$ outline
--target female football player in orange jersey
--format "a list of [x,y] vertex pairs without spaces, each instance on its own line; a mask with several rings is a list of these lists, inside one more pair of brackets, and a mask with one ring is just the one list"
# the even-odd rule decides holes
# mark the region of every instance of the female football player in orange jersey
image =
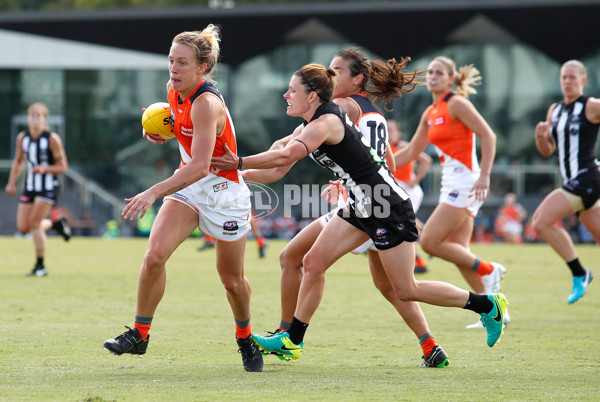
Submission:
[[17,181],[26,163],[27,169],[27,175],[23,192],[19,199],[19,203],[17,211],[17,229],[24,234],[31,233],[36,257],[36,264],[28,276],[42,277],[48,275],[44,263],[44,259],[46,244],[46,231],[52,228],[58,231],[67,242],[71,235],[71,230],[67,223],[66,217],[62,216],[53,222],[47,217],[57,200],[59,187],[58,175],[64,173],[68,167],[67,159],[62,141],[58,134],[49,131],[47,124],[48,108],[42,103],[33,103],[28,108],[28,129],[19,133],[16,139],[15,155],[5,190],[10,196],[17,197]]
[[[149,339],[148,332],[157,307],[164,294],[166,279],[166,262],[178,246],[197,228],[216,239],[217,270],[225,288],[235,321],[236,337],[246,371],[262,371],[262,356],[252,341],[250,322],[250,284],[244,274],[244,251],[251,218],[250,193],[237,168],[218,170],[211,166],[211,157],[223,154],[225,148],[236,152],[235,132],[229,113],[222,97],[216,87],[209,79],[218,60],[220,35],[219,28],[211,24],[202,31],[182,32],[173,39],[168,58],[170,79],[166,86],[175,136],[179,144],[181,159],[179,169],[169,178],[126,200],[127,204],[122,213],[123,217],[131,220],[143,215],[159,197],[165,197],[152,228],[139,279],[137,303],[134,328],[104,343],[105,348],[118,355],[125,353],[145,354]],[[163,143],[162,139],[144,132],[143,136],[155,143]]]
[[570,60],[563,64],[560,71],[560,84],[563,97],[562,101],[551,105],[548,110],[546,120],[537,124],[535,131],[535,140],[537,149],[545,158],[557,151],[560,170],[563,180],[563,187],[552,191],[537,208],[532,219],[533,228],[559,255],[571,270],[573,278],[572,290],[567,299],[568,304],[576,302],[584,295],[593,277],[590,271],[584,268],[581,264],[571,238],[563,228],[555,225],[555,222],[575,213],[597,242],[600,243],[600,172],[599,163],[594,154],[594,149],[600,125],[600,99],[584,96],[583,88],[587,82],[587,72],[585,66],[579,60]]
[[[408,146],[398,151],[395,155],[396,165],[403,165],[414,159],[430,143],[434,145],[442,166],[442,185],[439,202],[424,226],[420,239],[421,246],[429,254],[446,260],[455,264],[469,285],[478,293],[489,294],[498,292],[505,268],[499,264],[481,260],[469,250],[469,245],[473,230],[474,219],[484,201],[489,196],[490,175],[495,155],[495,147],[496,137],[491,128],[467,98],[468,94],[477,92],[471,85],[478,85],[481,80],[478,70],[471,65],[462,67],[457,71],[454,61],[446,57],[436,57],[429,65],[427,77],[427,87],[433,97],[433,104],[425,110],[415,133]],[[481,139],[481,169],[477,160],[475,135]],[[479,322],[472,327],[482,327]],[[457,92],[451,91],[454,86]]]
[[[487,346],[494,347],[502,332],[503,326],[502,319],[508,302],[502,294],[478,295],[441,282],[415,281],[413,271],[415,254],[414,243],[418,237],[414,213],[408,195],[394,180],[386,164],[341,107],[331,101],[335,85],[336,69],[310,63],[294,73],[284,96],[288,104],[287,115],[304,118],[304,123],[282,141],[279,148],[243,158],[230,151],[221,157],[213,158],[213,165],[223,169],[234,168],[266,169],[290,166],[308,155],[321,166],[334,172],[348,189],[348,204],[334,214],[302,259],[303,273],[299,289],[296,308],[288,332],[280,331],[269,337],[254,335],[255,342],[267,353],[274,353],[290,359],[297,359],[302,355],[304,334],[323,297],[326,270],[341,257],[370,239],[378,250],[384,272],[397,299],[407,302],[420,301],[441,306],[465,308],[480,314],[487,328]],[[397,84],[408,89],[414,82],[415,74],[405,74]]]

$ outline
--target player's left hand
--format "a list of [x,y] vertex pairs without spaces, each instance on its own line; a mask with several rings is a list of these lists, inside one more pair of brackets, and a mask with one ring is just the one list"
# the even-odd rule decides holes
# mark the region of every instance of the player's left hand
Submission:
[[340,195],[343,189],[341,185],[341,180],[334,181],[330,180],[329,183],[330,185],[322,191],[320,195],[325,197],[327,202],[332,205],[337,205]]
[[123,218],[127,220],[128,219],[132,221],[139,215],[140,220],[144,216],[147,210],[152,206],[156,199],[147,189],[146,191],[142,192],[131,198],[125,198],[124,200],[127,204],[123,210],[122,213]]

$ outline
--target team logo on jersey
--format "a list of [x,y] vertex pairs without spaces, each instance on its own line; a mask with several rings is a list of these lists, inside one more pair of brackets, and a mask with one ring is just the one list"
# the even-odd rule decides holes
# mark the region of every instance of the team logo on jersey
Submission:
[[448,197],[453,199],[457,199],[459,195],[459,190],[453,190],[453,191],[449,193]]
[[223,182],[218,184],[213,185],[213,190],[214,192],[218,192],[224,190],[228,188],[228,184],[227,182]]
[[439,116],[435,118],[434,122],[434,126],[440,126],[445,124],[445,116]]
[[572,122],[569,127],[569,131],[570,135],[579,135],[579,124],[575,123]]
[[228,221],[223,223],[223,230],[230,232],[235,231],[237,231],[239,228],[237,221]]

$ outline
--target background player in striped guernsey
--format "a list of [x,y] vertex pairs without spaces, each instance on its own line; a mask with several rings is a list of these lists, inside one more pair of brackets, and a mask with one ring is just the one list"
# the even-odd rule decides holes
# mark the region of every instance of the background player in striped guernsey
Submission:
[[553,104],[549,107],[545,121],[538,123],[535,129],[535,142],[539,151],[545,158],[557,151],[560,170],[563,180],[563,187],[555,190],[546,196],[533,215],[532,224],[534,229],[556,252],[565,262],[573,274],[572,290],[567,299],[568,304],[576,302],[584,295],[593,277],[591,272],[580,264],[572,239],[564,229],[554,223],[575,213],[597,242],[600,243],[600,172],[599,163],[594,154],[594,149],[600,125],[600,99],[584,96],[583,89],[587,81],[587,70],[581,61],[571,60],[563,64],[560,71],[560,85],[563,96],[562,101]]
[[[480,72],[471,65],[462,67],[457,71],[454,61],[446,57],[437,57],[428,65],[427,88],[432,95],[433,103],[425,110],[415,133],[408,145],[395,154],[396,164],[401,166],[416,158],[429,143],[434,144],[442,166],[442,186],[438,204],[426,222],[420,237],[421,246],[429,254],[451,262],[456,265],[467,282],[475,292],[482,294],[498,293],[505,268],[499,264],[482,260],[472,253],[469,248],[475,217],[484,201],[489,196],[490,174],[495,156],[496,136],[488,124],[466,97],[477,92],[472,86],[481,83]],[[475,135],[481,139],[481,169],[477,159]],[[467,328],[483,328],[482,323],[478,322]],[[508,314],[504,318],[508,323]],[[456,92],[451,91],[455,86]]]
[[[219,57],[220,29],[211,24],[202,31],[182,32],[173,38],[168,58],[170,79],[166,86],[176,140],[179,144],[181,160],[178,170],[169,178],[126,200],[127,204],[122,213],[124,218],[134,220],[139,213],[141,218],[158,197],[165,197],[152,228],[140,274],[134,328],[104,343],[105,348],[117,355],[125,353],[143,355],[146,351],[149,340],[148,333],[156,310],[164,294],[166,282],[166,263],[176,248],[198,228],[216,240],[216,266],[234,317],[236,338],[246,371],[262,371],[263,360],[251,337],[250,316],[250,284],[244,273],[244,254],[247,234],[250,229],[250,192],[237,169],[216,169],[210,165],[211,156],[223,154],[225,147],[236,152],[235,130],[223,98],[210,78]],[[144,132],[144,136],[154,143],[163,143],[163,139]]]
[[48,109],[44,103],[34,103],[28,107],[28,129],[17,134],[15,154],[8,182],[4,190],[11,196],[16,196],[17,190],[17,181],[26,162],[27,168],[24,191],[20,197],[17,212],[17,229],[24,234],[31,233],[36,257],[36,262],[29,276],[47,276],[44,260],[46,241],[46,231],[52,228],[59,232],[67,242],[71,235],[71,230],[67,223],[66,216],[61,216],[54,222],[46,218],[57,201],[59,189],[58,175],[64,173],[68,167],[67,158],[61,138],[57,133],[50,132],[47,125]]

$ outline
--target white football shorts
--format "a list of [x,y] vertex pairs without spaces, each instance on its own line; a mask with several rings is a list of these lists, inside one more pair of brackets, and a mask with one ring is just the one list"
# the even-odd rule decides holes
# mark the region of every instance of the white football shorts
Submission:
[[211,173],[202,179],[179,191],[163,198],[181,202],[194,210],[198,215],[198,228],[207,235],[223,241],[235,241],[244,237],[250,229],[251,213],[250,191],[238,171],[239,184]]

